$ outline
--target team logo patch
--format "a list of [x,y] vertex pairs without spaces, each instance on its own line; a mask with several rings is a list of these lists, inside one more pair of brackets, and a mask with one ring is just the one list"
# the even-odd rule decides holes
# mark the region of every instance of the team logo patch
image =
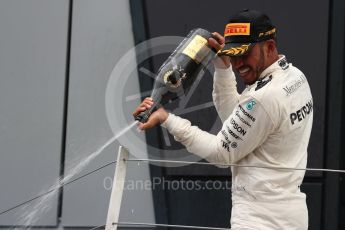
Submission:
[[238,144],[237,146],[237,142],[232,142],[231,145],[232,148],[237,148]]
[[246,35],[250,35],[250,23],[229,23],[228,25],[227,23],[224,34],[225,37],[229,36]]
[[246,108],[249,110],[252,110],[256,104],[256,102],[257,101],[253,100],[251,101],[246,104]]
[[272,75],[268,76],[270,77],[266,77],[262,79],[260,79],[257,83],[257,87],[256,85],[255,91],[259,90],[260,89],[272,80]]
[[278,63],[280,67],[284,70],[290,67],[289,66],[289,65],[286,58],[284,58],[280,60],[279,59]]

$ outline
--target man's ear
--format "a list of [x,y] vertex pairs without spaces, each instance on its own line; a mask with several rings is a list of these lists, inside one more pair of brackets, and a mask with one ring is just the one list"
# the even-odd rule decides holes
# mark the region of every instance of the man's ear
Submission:
[[277,50],[276,41],[272,40],[274,39],[270,39],[268,40],[267,41],[267,51],[270,53],[275,53]]
[[268,56],[275,55],[276,51],[277,52],[276,48],[276,44],[275,40],[271,39],[270,39],[266,41],[266,48],[265,46]]

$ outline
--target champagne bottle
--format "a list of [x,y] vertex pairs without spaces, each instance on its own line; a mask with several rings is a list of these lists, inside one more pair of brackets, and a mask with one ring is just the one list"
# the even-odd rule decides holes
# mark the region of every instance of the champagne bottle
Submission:
[[134,118],[143,123],[147,121],[151,113],[156,109],[159,104],[163,105],[182,96],[187,94],[193,83],[199,74],[203,74],[205,69],[209,63],[216,55],[216,50],[208,46],[208,39],[213,36],[211,33],[201,28],[198,28],[191,31],[164,63],[162,65],[158,71],[151,96],[153,98],[154,104],[150,109],[142,112]]

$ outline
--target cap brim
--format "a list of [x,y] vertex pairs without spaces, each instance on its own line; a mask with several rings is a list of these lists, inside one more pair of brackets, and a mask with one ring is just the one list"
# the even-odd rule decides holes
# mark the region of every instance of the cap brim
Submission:
[[249,52],[251,49],[255,44],[256,43],[226,43],[222,50],[221,50],[217,53],[219,57],[220,56],[224,55],[229,56],[241,56]]

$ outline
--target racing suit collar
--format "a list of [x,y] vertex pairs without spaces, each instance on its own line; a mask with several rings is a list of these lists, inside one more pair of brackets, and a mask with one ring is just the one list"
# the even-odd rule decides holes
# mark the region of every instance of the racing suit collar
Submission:
[[266,77],[270,75],[275,71],[280,69],[284,69],[287,64],[288,66],[285,55],[279,55],[279,59],[271,65],[264,70],[260,75],[258,79],[259,80]]

